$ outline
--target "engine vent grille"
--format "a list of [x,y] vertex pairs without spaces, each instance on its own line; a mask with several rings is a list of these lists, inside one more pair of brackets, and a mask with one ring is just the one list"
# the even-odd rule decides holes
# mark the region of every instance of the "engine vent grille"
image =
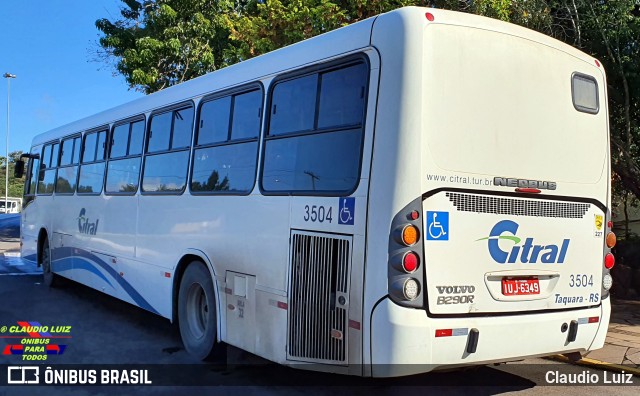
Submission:
[[288,311],[288,358],[295,360],[338,364],[347,363],[348,306],[349,302],[349,274],[351,259],[351,237],[331,235],[292,231],[290,285]]
[[447,192],[446,195],[459,211],[482,213],[505,214],[510,215],[540,217],[569,218],[583,218],[589,208],[589,204],[566,202],[535,200],[499,197],[480,195],[455,193]]

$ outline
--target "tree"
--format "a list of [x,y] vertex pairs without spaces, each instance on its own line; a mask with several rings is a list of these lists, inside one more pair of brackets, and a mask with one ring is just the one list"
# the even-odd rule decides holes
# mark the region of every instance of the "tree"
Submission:
[[239,61],[247,59],[360,20],[406,5],[430,6],[484,15],[525,26],[545,33],[576,47],[600,60],[607,71],[612,155],[612,167],[623,186],[615,191],[626,191],[640,198],[640,110],[640,0],[434,0],[428,1],[402,0],[121,0],[124,4],[120,19],[112,22],[103,18],[95,23],[104,35],[100,40],[102,59],[113,62],[118,73],[124,75],[130,87],[150,93]]
[[410,0],[158,0],[122,0],[121,19],[113,21],[104,18],[96,21],[96,26],[104,34],[99,40],[98,58],[112,65],[117,73],[124,76],[130,87],[148,94],[226,66],[391,10],[408,5],[433,6],[477,13],[524,24],[533,28],[549,25],[547,10],[544,0],[480,0],[470,1],[448,0],[420,1]]
[[578,2],[585,9],[583,23],[585,27],[582,36],[588,51],[597,56],[603,63],[607,71],[608,85],[612,155],[612,167],[621,180],[626,189],[640,199],[640,151],[638,145],[640,130],[637,121],[640,114],[640,56],[640,3],[636,0],[611,0],[595,4],[585,1]]
[[218,171],[213,170],[208,178],[206,184],[199,181],[193,181],[191,185],[192,191],[202,192],[219,191],[229,191],[230,187],[228,178],[226,175],[221,181]]
[[99,58],[105,61],[114,63],[116,71],[124,76],[130,87],[147,93],[151,93],[217,69],[225,65],[223,53],[228,46],[228,32],[225,22],[224,14],[234,11],[233,2],[225,0],[121,0],[124,4],[121,13],[122,19],[112,22],[107,19],[96,20],[96,26],[105,35],[99,39],[100,48],[98,52]]
[[[24,177],[19,179],[14,178],[14,170],[15,162],[20,159],[21,154],[22,156],[22,151],[15,151],[9,153],[9,186],[8,184],[9,197],[20,197],[23,195],[24,187]],[[0,174],[0,200],[4,199],[5,193],[5,179],[6,161],[6,157],[0,155],[0,164],[2,164]]]

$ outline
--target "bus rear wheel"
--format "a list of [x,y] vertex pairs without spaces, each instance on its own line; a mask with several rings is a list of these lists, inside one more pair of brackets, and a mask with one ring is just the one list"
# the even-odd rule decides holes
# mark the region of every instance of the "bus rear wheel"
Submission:
[[181,279],[178,298],[178,319],[180,332],[183,343],[187,352],[201,360],[209,360],[220,355],[223,346],[216,342],[217,336],[216,303],[212,276],[203,262],[195,261],[188,265]]
[[41,264],[43,270],[44,284],[49,287],[55,287],[60,286],[61,283],[60,276],[52,272],[51,265],[51,253],[48,238],[45,237],[42,248],[42,260]]

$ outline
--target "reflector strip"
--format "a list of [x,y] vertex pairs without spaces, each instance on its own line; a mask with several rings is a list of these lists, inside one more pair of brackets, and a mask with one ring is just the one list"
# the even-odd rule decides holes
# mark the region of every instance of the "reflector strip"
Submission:
[[457,328],[455,329],[437,329],[435,333],[435,337],[440,337],[459,336],[464,336],[468,335],[470,329],[466,328]]
[[595,317],[589,317],[579,318],[578,320],[578,324],[599,323],[599,317],[597,316]]
[[453,329],[453,336],[467,336],[469,332],[469,329],[467,328],[459,328],[457,329]]
[[354,329],[359,330],[361,329],[361,323],[357,321],[353,320],[349,320],[349,327]]
[[279,301],[277,303],[277,307],[281,309],[287,310],[288,308],[288,307],[287,303]]
[[445,337],[452,336],[452,329],[441,329],[435,331],[435,337]]

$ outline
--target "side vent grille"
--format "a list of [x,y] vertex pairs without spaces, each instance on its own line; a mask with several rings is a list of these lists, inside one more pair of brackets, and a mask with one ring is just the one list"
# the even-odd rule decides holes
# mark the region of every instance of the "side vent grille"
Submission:
[[351,258],[351,237],[292,231],[291,264],[288,318],[288,358],[301,361],[340,364],[347,363],[347,343],[349,292],[349,277]]
[[501,198],[490,196],[468,194],[452,193],[448,192],[446,195],[459,211],[482,213],[505,214],[509,215],[541,217],[564,218],[574,218],[578,219],[583,218],[589,208],[589,204],[537,200],[531,200],[512,198]]

